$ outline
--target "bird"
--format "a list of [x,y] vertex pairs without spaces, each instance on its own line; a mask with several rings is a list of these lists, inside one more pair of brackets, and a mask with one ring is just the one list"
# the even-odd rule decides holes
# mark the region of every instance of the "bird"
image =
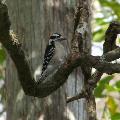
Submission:
[[50,37],[47,45],[45,50],[43,62],[42,67],[42,71],[39,79],[40,79],[44,76],[45,76],[44,74],[46,73],[47,74],[48,71],[50,75],[51,72],[53,72],[53,69],[61,65],[64,61],[67,56],[67,52],[65,46],[65,42],[63,42],[67,40],[67,39],[63,37],[60,33],[53,33]]

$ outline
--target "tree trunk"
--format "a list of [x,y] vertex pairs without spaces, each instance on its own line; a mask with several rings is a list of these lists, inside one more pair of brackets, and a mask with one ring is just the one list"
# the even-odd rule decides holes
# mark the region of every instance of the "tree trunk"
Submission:
[[[62,33],[63,36],[67,36],[68,40],[68,45],[66,46],[69,50],[69,44],[72,37],[74,22],[73,23],[74,10],[76,3],[72,0],[37,0],[11,0],[9,1],[7,0],[7,4],[8,6],[10,19],[12,24],[11,28],[16,34],[17,32],[17,37],[22,44],[24,49],[31,68],[32,74],[36,73],[41,68],[42,60],[46,44],[51,33],[56,32]],[[70,76],[66,85],[63,86],[55,92],[49,96],[45,98],[41,99],[28,96],[25,95],[19,83],[15,66],[9,56],[7,60],[6,77],[7,100],[7,120],[39,120],[37,119],[44,120],[88,120],[86,105],[86,101],[84,99],[73,102],[66,105],[66,96],[71,95],[69,96],[73,96],[78,93],[79,93],[81,89],[84,85],[84,76],[82,73],[80,68],[74,71]],[[90,38],[86,43],[87,46],[90,42]]]

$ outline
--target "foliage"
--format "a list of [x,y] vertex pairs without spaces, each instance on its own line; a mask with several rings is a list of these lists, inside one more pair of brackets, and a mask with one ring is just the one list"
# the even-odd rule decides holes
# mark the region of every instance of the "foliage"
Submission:
[[103,41],[104,39],[104,35],[109,23],[112,21],[119,20],[120,18],[120,1],[118,0],[99,0],[99,4],[98,2],[97,4],[98,1],[95,1],[95,9],[94,7],[95,11],[94,9],[95,13],[94,11],[93,16],[95,19],[93,21],[94,26],[93,31],[93,37],[94,41],[99,42]]
[[108,76],[106,77],[105,77],[102,79],[101,80],[98,84],[97,88],[94,90],[94,95],[99,98],[105,97],[105,94],[104,96],[103,92],[106,88],[107,85],[108,87],[109,81],[113,79],[113,76]]
[[[111,120],[115,120],[114,118],[118,117],[116,118],[120,117],[119,116],[118,112],[120,111],[119,108],[120,107],[118,102],[117,102],[120,95],[119,96],[120,88],[120,81],[116,81],[113,83],[112,84],[113,80],[115,80],[116,75],[110,75],[112,76],[107,76],[103,77],[98,84],[98,85],[94,91],[94,96],[95,94],[96,98],[104,98],[105,102],[105,107],[104,105],[105,109],[105,112],[108,112],[108,110],[111,118]],[[118,119],[119,120],[120,120],[120,118]],[[116,94],[117,92],[117,96]]]
[[1,45],[0,46],[0,103],[1,107],[2,107],[0,111],[0,114],[1,116],[4,111],[4,110],[5,104],[4,106],[5,102],[5,90],[4,92],[5,88],[4,82],[5,76],[5,65],[6,59],[6,55],[5,51]]
[[[103,77],[98,84],[94,92],[96,99],[101,98],[101,100],[103,100],[105,105],[103,105],[103,111],[99,111],[103,113],[103,114],[101,118],[97,118],[100,120],[120,120],[120,107],[119,103],[120,93],[120,84],[119,75],[117,74],[113,74],[115,75],[107,76]],[[120,0],[97,0],[99,1],[95,1],[94,7],[95,5],[95,11],[93,14],[94,19],[92,23],[94,27],[93,30],[93,40],[96,42],[100,42],[104,40],[104,38],[105,32],[107,28],[109,23],[112,21],[117,20],[119,21],[120,19]],[[95,16],[94,14],[95,13]],[[99,105],[98,106],[99,108]]]

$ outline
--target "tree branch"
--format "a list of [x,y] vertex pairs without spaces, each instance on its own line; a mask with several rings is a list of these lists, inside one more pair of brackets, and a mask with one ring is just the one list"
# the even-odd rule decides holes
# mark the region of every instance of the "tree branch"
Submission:
[[[89,61],[88,62],[90,62],[91,66],[97,69],[96,71],[88,81],[88,86],[87,84],[86,90],[82,91],[77,95],[72,97],[70,97],[67,99],[67,103],[71,102],[75,100],[82,99],[80,98],[84,98],[88,97],[86,96],[90,94],[87,93],[91,93],[93,91],[101,77],[103,73],[107,73],[109,74],[116,73],[120,73],[120,64],[117,64],[107,63],[110,62],[119,58],[120,58],[120,48],[118,48],[116,49],[111,51],[107,53],[100,57],[98,56],[89,56],[87,59],[87,57],[85,58]],[[99,58],[104,58],[104,62],[102,59]],[[86,64],[87,61],[85,61]],[[87,63],[86,65],[88,65]],[[93,58],[90,58],[91,57]],[[106,62],[107,61],[109,62]]]
[[[116,49],[117,48],[119,47],[116,45],[116,41],[117,35],[118,34],[120,33],[120,23],[118,22],[112,21],[114,22],[111,22],[105,34],[105,41],[103,47],[103,52],[104,54],[108,52],[112,54],[112,57],[109,53],[110,56],[105,56],[107,57],[107,61],[109,62],[113,61],[111,60],[113,55],[114,58],[114,54],[118,53],[119,51],[120,53],[119,49]],[[96,71],[95,73],[94,73],[89,81],[89,83],[92,89],[93,90],[96,86],[98,82],[103,74],[103,73],[97,70]],[[117,57],[116,55],[116,59],[120,58],[118,57],[120,56]],[[114,50],[115,49],[117,50],[113,51],[110,50],[113,50]],[[104,55],[103,58],[104,60]],[[108,51],[112,51],[110,52]]]
[[[120,32],[120,23],[118,22],[114,22],[116,21],[112,22],[111,22],[106,32],[105,37],[105,41],[103,47],[104,54],[108,52],[110,53],[102,56],[100,57],[104,59],[103,60],[110,62],[114,60],[114,59],[118,59],[120,56],[119,57],[120,49],[118,47],[117,45],[116,47],[116,42],[117,34],[119,34]],[[103,74],[104,73],[97,70],[95,72],[88,81],[88,86],[87,84],[86,90],[87,91],[83,93],[82,92],[79,94],[75,96],[68,99],[69,100],[66,100],[71,102],[75,100],[81,99],[81,93],[82,94],[86,93],[87,92],[90,92],[90,90],[92,94],[92,92],[96,86],[98,82]],[[83,96],[85,95],[82,95],[82,97]],[[118,49],[116,49],[117,47]]]
[[47,77],[46,80],[46,82],[42,82],[41,84],[37,84],[34,79],[31,73],[30,68],[26,59],[25,54],[21,47],[21,44],[9,35],[10,23],[8,15],[8,11],[6,5],[0,3],[0,41],[6,49],[16,66],[18,73],[19,79],[25,93],[28,95],[42,98],[47,96],[57,89],[66,82],[67,79],[69,75],[73,70],[79,66],[81,66],[83,63],[91,67],[93,67],[97,69],[102,72],[110,73],[120,72],[120,65],[118,64],[107,63],[106,61],[111,61],[120,58],[120,48],[118,48],[110,52],[105,54],[102,58],[104,57],[104,62],[99,56],[83,55],[79,53],[70,54],[65,63],[60,66],[54,73],[51,77]]
[[73,101],[76,100],[87,97],[86,93],[87,94],[85,91],[81,91],[78,95],[72,97],[68,97],[66,102],[68,103]]

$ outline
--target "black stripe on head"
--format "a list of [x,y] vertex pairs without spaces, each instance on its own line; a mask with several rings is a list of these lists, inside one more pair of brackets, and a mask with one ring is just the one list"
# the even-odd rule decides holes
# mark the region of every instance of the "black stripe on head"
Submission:
[[55,39],[57,37],[55,36],[50,36],[50,39]]

